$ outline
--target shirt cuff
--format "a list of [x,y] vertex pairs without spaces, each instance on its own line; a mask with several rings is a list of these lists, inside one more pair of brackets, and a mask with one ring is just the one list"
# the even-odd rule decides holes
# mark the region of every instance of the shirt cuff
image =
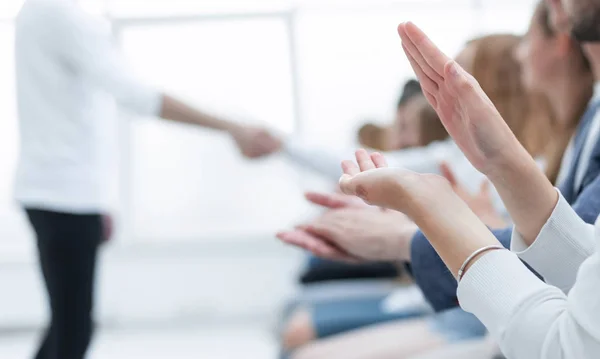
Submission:
[[[567,293],[575,282],[577,272],[582,262],[594,252],[595,245],[593,240],[594,236],[594,227],[586,223],[581,219],[564,198],[559,191],[559,200],[547,222],[545,223],[535,241],[528,248],[522,237],[515,229],[512,233],[511,250],[538,272],[547,282]],[[561,265],[557,267],[556,262],[560,261]],[[550,262],[548,258],[555,258]]]
[[149,88],[138,88],[135,98],[135,105],[137,105],[137,110],[139,115],[151,117],[160,117],[162,111],[163,101],[163,93],[152,88],[148,87]]
[[514,253],[507,250],[493,250],[484,255],[471,266],[459,283],[457,293],[460,304],[463,309],[476,315],[494,336],[498,338],[499,333],[506,325],[523,302],[533,294],[547,288],[547,285],[530,272]]

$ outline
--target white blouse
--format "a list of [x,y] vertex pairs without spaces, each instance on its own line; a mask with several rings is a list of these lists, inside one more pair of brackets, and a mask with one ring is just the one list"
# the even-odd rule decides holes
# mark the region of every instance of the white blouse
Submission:
[[[596,250],[600,236],[600,221],[594,226],[584,223],[561,195],[551,216],[532,245],[527,249],[519,233],[513,233],[512,251],[492,251],[480,258],[466,273],[458,287],[458,297],[463,309],[476,315],[485,325],[499,343],[505,355],[512,359],[585,359],[600,358],[600,255]],[[548,284],[541,281],[525,267],[519,258],[524,260],[543,276]]]

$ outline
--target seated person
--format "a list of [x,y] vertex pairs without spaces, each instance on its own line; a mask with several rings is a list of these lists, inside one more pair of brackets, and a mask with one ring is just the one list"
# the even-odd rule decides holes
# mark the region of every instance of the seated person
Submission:
[[[440,176],[419,174],[401,169],[389,169],[381,155],[358,151],[356,158],[359,165],[349,161],[344,163],[344,175],[341,179],[341,188],[345,193],[359,196],[369,203],[402,212],[419,225],[458,283],[458,298],[463,309],[473,313],[484,323],[507,357],[516,359],[559,358],[596,358],[600,350],[600,326],[597,294],[600,281],[600,255],[597,248],[600,235],[600,220],[594,225],[585,222],[569,204],[559,190],[554,188],[513,135],[476,81],[455,62],[446,57],[414,24],[400,24],[399,31],[405,51],[428,93],[428,99],[437,110],[449,131],[471,162],[495,184],[515,223],[512,248],[516,253],[507,250]],[[600,4],[590,7],[568,7],[576,12],[568,17],[577,23],[575,34],[587,40],[600,41],[600,30],[595,22],[588,22],[590,10],[594,17],[600,15]],[[575,136],[573,165],[577,167],[579,147],[591,149],[594,141],[582,141]],[[521,260],[526,260],[546,279],[546,284],[530,271]],[[595,115],[590,121],[582,120],[583,126],[594,123]],[[595,51],[587,51],[590,58],[595,59]],[[580,142],[591,144],[579,146]]]
[[[470,64],[475,77],[481,79],[485,92],[495,97],[495,103],[506,112],[507,120],[511,124],[518,138],[524,143],[530,144],[530,148],[537,149],[541,131],[537,133],[528,129],[527,121],[543,129],[551,126],[549,114],[545,106],[533,107],[540,101],[539,97],[530,94],[520,85],[521,68],[512,55],[520,41],[519,37],[507,35],[492,35],[470,42],[459,58],[465,65]],[[307,308],[299,309],[290,319],[284,340],[288,348],[297,347],[317,338],[323,338],[330,334],[338,334],[348,330],[392,320],[414,316],[411,306],[406,312],[401,311],[385,313],[381,307],[381,301],[386,297],[382,295],[370,301],[377,301],[379,312],[377,316],[370,314],[371,321],[354,322],[354,326],[347,325],[346,320],[354,316],[339,310],[324,314],[323,308],[331,308],[331,302],[324,305],[315,304]],[[407,223],[404,227],[400,224],[407,221],[403,216],[393,213],[360,209],[342,209],[324,215],[325,220],[317,220],[311,224],[319,232],[331,226],[330,230],[345,227],[342,231],[347,235],[358,236],[362,233],[370,237],[364,242],[375,242],[382,238],[394,239],[403,235],[397,231],[416,230]],[[491,222],[498,217],[488,195],[481,202],[487,205],[481,215]],[[446,315],[446,322],[458,323],[462,314],[453,312]],[[478,323],[467,334],[471,336],[482,336],[485,332]],[[283,239],[298,236],[304,235],[298,231],[283,234]],[[548,157],[548,163],[561,160]],[[310,234],[323,235],[309,229]],[[469,61],[465,54],[470,54],[473,59]],[[515,108],[522,110],[521,114],[511,109]],[[336,333],[330,328],[340,328]],[[391,331],[396,330],[394,326],[390,325]],[[533,105],[528,106],[527,101],[531,101]],[[471,175],[475,172],[471,170],[467,175]],[[384,257],[389,260],[395,257]],[[487,67],[480,66],[485,63]],[[335,338],[331,340],[340,342]]]
[[[513,255],[506,251],[488,230],[440,177],[421,175],[408,171],[387,169],[383,158],[376,154],[370,157],[363,150],[356,153],[362,172],[352,163],[344,163],[346,175],[340,185],[346,193],[359,195],[369,203],[401,211],[416,221],[459,283],[458,294],[462,307],[480,317],[509,358],[591,358],[597,355],[600,343],[595,334],[598,323],[594,320],[595,301],[590,301],[598,278],[597,257],[593,226],[584,223],[585,218],[570,208],[566,199],[555,191],[514,137],[475,80],[456,64],[443,55],[416,26],[409,23],[399,27],[405,51],[420,78],[427,83],[428,99],[435,107],[450,132],[473,164],[496,185],[515,223],[514,249],[520,251],[519,256],[530,263],[554,287],[542,283]],[[592,158],[587,165],[596,173],[588,174],[583,171],[583,194],[593,192],[598,170],[595,141],[586,141],[586,130],[595,117],[584,114],[573,143],[574,156],[565,180],[564,190],[572,193],[573,176],[583,147],[591,150]],[[595,27],[581,23],[600,41],[600,34]],[[585,111],[594,114],[596,105]],[[594,52],[587,52],[593,60]],[[347,255],[338,250],[338,256]],[[361,252],[369,248],[363,245]]]
[[384,127],[370,123],[368,123],[361,127],[358,132],[358,139],[360,144],[365,147],[384,152],[416,147],[422,147],[434,142],[443,140],[448,137],[447,133],[440,123],[436,113],[428,106],[417,81],[411,79],[405,83],[397,104],[397,109],[394,121],[390,126]]

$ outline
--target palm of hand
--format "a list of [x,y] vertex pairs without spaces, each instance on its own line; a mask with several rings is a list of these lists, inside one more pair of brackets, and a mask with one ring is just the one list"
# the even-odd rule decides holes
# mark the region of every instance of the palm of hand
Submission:
[[356,151],[356,161],[358,165],[350,161],[343,161],[344,174],[340,180],[340,187],[344,193],[358,196],[369,204],[399,211],[408,214],[434,200],[438,194],[452,192],[445,178],[435,175],[421,174],[398,168],[389,168],[383,156],[378,153],[368,154],[364,149]]
[[[405,193],[418,190],[419,182],[418,180],[419,174],[399,168],[381,167],[367,170],[354,175],[350,178],[344,179],[342,181],[348,180],[351,187],[352,193],[364,200],[368,204],[390,209],[397,209],[399,203],[406,202]],[[397,196],[390,196],[393,192]],[[346,190],[350,187],[346,186]]]

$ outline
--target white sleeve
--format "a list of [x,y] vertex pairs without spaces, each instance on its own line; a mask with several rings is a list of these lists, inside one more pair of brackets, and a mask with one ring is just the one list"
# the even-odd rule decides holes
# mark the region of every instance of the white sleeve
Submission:
[[[355,149],[350,149],[343,151],[336,151],[323,147],[311,145],[299,139],[292,138],[287,141],[284,148],[284,152],[292,161],[312,169],[336,182],[338,181],[342,173],[341,164],[342,160],[350,160],[354,158]],[[427,146],[383,153],[390,167],[395,167],[407,169],[419,173],[439,173],[439,166],[448,154],[452,153],[451,148],[455,146],[452,142],[446,141],[432,143]]]
[[[587,359],[597,358],[600,351],[600,302],[597,294],[600,287],[600,255],[596,252],[584,262],[579,269],[577,280],[568,296],[559,289],[542,282],[529,271],[514,253],[504,250],[490,252],[481,257],[466,273],[458,287],[458,297],[462,308],[476,315],[484,324],[499,343],[505,355],[512,359]],[[585,241],[590,241],[588,228],[589,225],[567,220],[561,225],[561,230]],[[561,257],[557,258],[549,254],[545,260],[560,268],[563,264]],[[560,201],[558,207],[566,207],[554,212],[566,214],[570,206]],[[572,208],[569,216],[577,216]]]
[[283,152],[291,161],[297,164],[308,168],[318,173],[334,182],[338,182],[342,173],[341,166],[341,160],[350,159],[354,158],[354,150],[342,151],[337,151],[326,148],[313,145],[298,138],[291,138],[286,141],[284,145]]
[[156,116],[160,114],[162,103],[162,94],[140,82],[128,67],[112,38],[108,24],[77,7],[59,3],[52,6],[49,13],[43,15],[54,29],[56,54],[67,64],[82,75],[84,79],[103,89],[114,97],[119,105],[140,115],[149,116]]
[[[554,285],[567,294],[575,282],[577,273],[582,263],[595,252],[594,227],[584,222],[572,209],[559,191],[559,200],[552,214],[531,246],[527,247],[521,235],[514,229],[511,242],[511,250],[538,272],[548,284]],[[549,261],[548,258],[554,258],[554,261]]]
[[[453,161],[450,158],[456,155],[456,145],[450,140],[434,142],[424,147],[412,148],[389,152],[385,154],[389,167],[403,168],[418,173],[429,173],[440,174],[440,165],[442,161]],[[463,156],[461,151],[460,156]]]

